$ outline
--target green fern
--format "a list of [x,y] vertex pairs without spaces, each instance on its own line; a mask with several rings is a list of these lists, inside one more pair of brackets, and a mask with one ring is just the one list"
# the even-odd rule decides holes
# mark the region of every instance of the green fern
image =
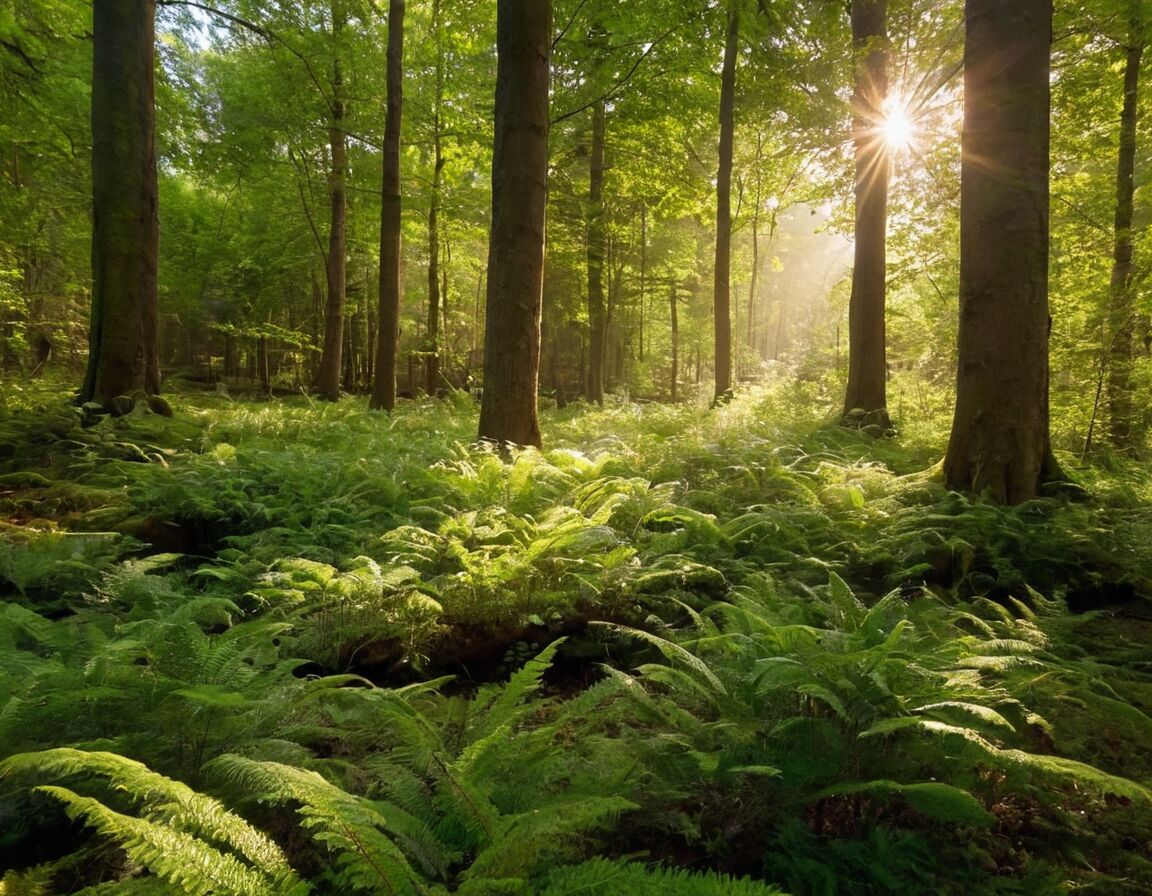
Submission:
[[[228,754],[214,760],[208,766],[208,773],[231,789],[271,801],[299,803],[298,814],[313,838],[333,851],[337,857],[337,882],[342,888],[367,893],[411,894],[421,893],[421,878],[410,865],[404,853],[387,834],[410,836],[413,830],[423,844],[431,839],[415,819],[393,807],[385,813],[380,811],[369,801],[355,796],[332,784],[315,772],[273,762],[261,762]],[[449,858],[443,855],[432,870],[443,872]]]
[[102,834],[120,843],[132,859],[192,896],[207,896],[214,893],[242,896],[275,896],[307,893],[307,886],[301,882],[274,841],[229,811],[216,800],[154,772],[139,762],[111,753],[62,748],[36,753],[17,754],[0,763],[0,776],[98,777],[105,779],[112,789],[140,808],[141,817],[125,815],[92,798],[53,784],[36,788],[62,801],[71,818],[81,819]]
[[558,868],[550,877],[542,896],[580,896],[610,893],[614,896],[780,896],[783,891],[764,883],[712,873],[695,873],[667,867],[648,867],[637,863],[607,860],[597,858],[579,865]]

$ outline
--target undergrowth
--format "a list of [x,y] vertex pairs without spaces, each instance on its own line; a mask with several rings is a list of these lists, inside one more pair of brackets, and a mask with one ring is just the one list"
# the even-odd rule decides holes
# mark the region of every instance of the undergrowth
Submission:
[[788,384],[712,409],[626,404],[548,412],[549,448],[504,458],[471,442],[476,413],[469,396],[410,403],[388,418],[356,403],[234,402],[220,396],[174,396],[174,419],[141,412],[89,426],[56,393],[23,389],[0,418],[0,769],[0,893],[876,893],[1143,893],[1152,885],[1152,768],[1142,748],[1152,730],[1147,598],[1152,582],[1151,479],[1130,465],[1080,467],[1067,457],[1087,496],[1044,498],[1006,510],[947,493],[931,472],[940,447],[924,425],[882,442],[829,424]]

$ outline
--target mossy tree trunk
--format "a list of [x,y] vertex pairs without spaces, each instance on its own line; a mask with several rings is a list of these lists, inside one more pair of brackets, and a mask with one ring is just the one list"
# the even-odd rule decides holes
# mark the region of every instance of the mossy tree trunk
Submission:
[[484,387],[478,437],[502,444],[541,445],[537,401],[538,385],[548,151],[550,54],[552,9],[550,0],[497,0],[497,48],[498,56],[492,184],[493,188],[491,232],[489,246],[484,365]]
[[966,0],[965,104],[962,146],[960,297],[957,394],[954,420],[943,470],[948,487],[981,495],[997,503],[1016,504],[1035,497],[1042,483],[1059,474],[1050,449],[1048,395],[1049,304],[1048,299],[1050,87],[1049,83],[1052,0]]
[[885,329],[887,208],[890,160],[882,130],[888,86],[887,0],[852,0],[851,15],[853,46],[856,58],[853,100],[853,137],[855,149],[855,230],[853,275],[849,308],[849,367],[843,412],[845,424],[890,428],[886,405],[886,333]]
[[371,403],[372,409],[392,411],[396,400],[396,365],[399,335],[401,228],[400,140],[403,105],[403,36],[405,5],[404,0],[390,0],[386,57],[387,91],[382,171],[379,295],[379,323],[376,364]]
[[155,143],[154,62],[155,0],[95,0],[93,21],[92,148],[93,206],[92,262],[93,276],[89,359],[80,399],[106,404],[114,397],[142,390],[152,394],[159,394],[157,262],[158,238],[158,198]]

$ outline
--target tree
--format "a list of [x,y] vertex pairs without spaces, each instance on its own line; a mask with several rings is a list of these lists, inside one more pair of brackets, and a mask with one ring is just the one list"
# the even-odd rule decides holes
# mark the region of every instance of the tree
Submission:
[[441,0],[432,0],[432,35],[435,46],[434,87],[432,114],[433,170],[428,216],[428,294],[426,377],[425,391],[431,396],[437,395],[440,387],[441,347],[441,321],[446,318],[447,290],[447,269],[443,271],[444,289],[441,283],[440,250],[441,234],[439,221],[445,160],[443,149],[444,72],[445,66],[441,9]]
[[400,139],[403,102],[403,36],[405,5],[404,0],[390,0],[389,8],[387,56],[387,92],[383,162],[380,251],[378,344],[371,407],[392,412],[396,397],[396,360],[399,331],[400,303],[401,198],[400,175]]
[[1129,0],[1128,23],[1123,84],[1123,102],[1120,120],[1114,220],[1113,261],[1109,290],[1106,394],[1108,414],[1108,439],[1113,447],[1123,450],[1132,449],[1134,441],[1134,420],[1132,395],[1133,339],[1135,312],[1132,283],[1133,265],[1133,228],[1137,131],[1139,116],[1139,81],[1145,45],[1144,24],[1141,12],[1141,0]]
[[608,323],[604,292],[603,277],[607,240],[603,194],[605,163],[605,100],[600,96],[592,105],[592,131],[589,155],[589,185],[587,219],[587,280],[589,331],[589,354],[587,392],[588,399],[603,405]]
[[961,171],[960,309],[956,408],[943,471],[949,488],[980,494],[997,503],[1015,504],[1035,497],[1042,483],[1059,475],[1050,447],[1048,401],[1048,298],[1050,86],[1051,0],[966,0],[965,99]]
[[93,233],[92,238],[93,284],[88,366],[79,399],[109,405],[113,398],[141,390],[151,394],[159,394],[157,261],[158,243],[158,195],[155,140],[154,66],[155,0],[99,0],[94,4],[92,114]]
[[539,368],[545,208],[547,190],[551,29],[551,0],[497,0],[497,78],[494,115],[495,129],[492,174],[492,220],[489,248],[483,394],[478,437],[502,444],[541,445],[536,395]]
[[340,381],[344,323],[344,310],[346,287],[346,242],[347,210],[346,184],[348,164],[347,136],[345,123],[346,109],[342,60],[340,54],[340,41],[346,20],[342,0],[332,0],[331,13],[332,42],[334,49],[331,84],[329,139],[331,154],[329,176],[330,222],[329,243],[326,261],[327,296],[323,350],[317,380],[317,391],[324,400],[337,401],[340,396]]
[[886,408],[886,335],[885,331],[887,202],[890,161],[881,126],[888,91],[887,0],[851,0],[852,41],[855,54],[855,84],[853,96],[853,138],[855,149],[855,237],[851,295],[849,306],[849,369],[842,419],[853,425],[891,427]]
[[714,400],[718,403],[732,396],[732,355],[730,285],[732,217],[731,210],[731,188],[734,134],[734,111],[737,55],[739,47],[739,0],[729,0],[726,39],[721,76],[719,157],[717,182],[716,238],[713,300],[714,308],[715,382]]

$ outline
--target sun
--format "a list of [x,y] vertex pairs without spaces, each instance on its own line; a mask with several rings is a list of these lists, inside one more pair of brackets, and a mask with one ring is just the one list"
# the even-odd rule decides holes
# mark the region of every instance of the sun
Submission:
[[892,94],[884,101],[883,108],[884,114],[879,126],[880,133],[887,147],[894,152],[905,151],[914,145],[916,128],[903,98],[898,95]]

